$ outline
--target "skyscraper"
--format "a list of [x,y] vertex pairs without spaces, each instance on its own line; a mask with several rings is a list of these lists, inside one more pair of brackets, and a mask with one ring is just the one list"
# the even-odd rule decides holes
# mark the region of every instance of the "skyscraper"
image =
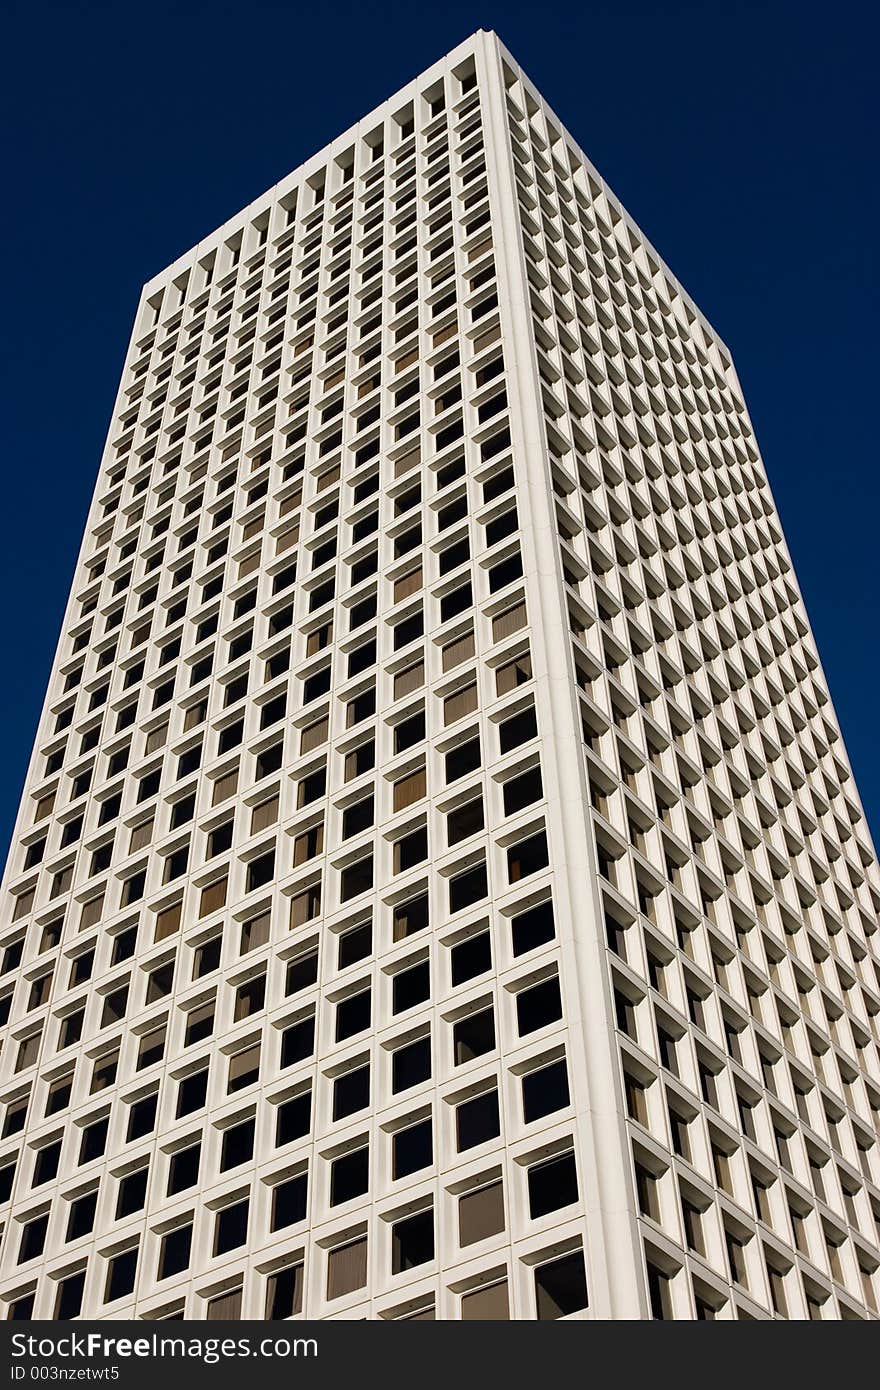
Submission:
[[876,1318],[880,1213],[877,863],[729,352],[495,36],[479,32],[144,287],[2,886],[0,1111],[1,1299],[6,1318]]

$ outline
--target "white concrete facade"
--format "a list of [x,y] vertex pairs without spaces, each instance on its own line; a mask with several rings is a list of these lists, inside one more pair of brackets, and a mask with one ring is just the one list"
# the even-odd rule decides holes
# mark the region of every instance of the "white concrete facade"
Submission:
[[1,890],[0,1305],[10,1318],[876,1318],[880,1254],[879,872],[744,402],[728,352],[495,36],[481,31],[148,284],[143,292]]

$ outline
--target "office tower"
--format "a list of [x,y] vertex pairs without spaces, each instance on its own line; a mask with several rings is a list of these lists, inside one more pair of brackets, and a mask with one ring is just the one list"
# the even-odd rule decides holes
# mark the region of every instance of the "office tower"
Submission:
[[2,1196],[6,1199],[0,1298],[8,1318],[875,1318],[880,1214],[877,863],[729,353],[494,35],[480,32],[144,287],[18,820],[3,895]]

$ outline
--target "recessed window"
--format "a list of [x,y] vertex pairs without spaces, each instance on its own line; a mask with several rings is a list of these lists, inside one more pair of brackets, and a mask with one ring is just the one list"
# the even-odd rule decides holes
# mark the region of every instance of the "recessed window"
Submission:
[[417,1085],[430,1078],[432,1073],[431,1062],[431,1046],[430,1035],[397,1048],[392,1054],[392,1093],[397,1093]]
[[233,819],[229,820],[215,827],[209,834],[208,839],[207,858],[211,858],[230,849],[232,845],[233,833]]
[[181,1149],[172,1154],[170,1161],[168,1179],[166,1191],[168,1195],[173,1195],[197,1184],[199,1177],[201,1154],[201,1145],[198,1143]]
[[178,1092],[176,1112],[177,1118],[202,1108],[206,1101],[209,1071],[206,1066],[204,1069],[193,1073],[181,1079],[178,1086]]
[[370,739],[351,751],[345,756],[344,769],[345,780],[349,781],[373,769],[375,765],[375,741]]
[[461,1065],[495,1049],[496,1043],[494,1009],[490,1006],[458,1020],[453,1026],[453,1051],[455,1065]]
[[340,1297],[366,1286],[367,1280],[367,1237],[363,1237],[331,1250],[328,1255],[327,1294],[328,1301]]
[[213,1032],[215,1007],[213,998],[204,1003],[190,1010],[186,1016],[186,1024],[184,1034],[184,1046],[188,1047],[211,1036]]
[[483,802],[480,795],[449,813],[447,817],[447,842],[451,846],[483,830],[485,825],[485,820]]
[[290,917],[290,927],[295,928],[304,925],[318,916],[321,910],[321,885],[320,880],[309,885],[300,892],[294,894],[291,900]]
[[5,1203],[10,1199],[12,1192],[17,1165],[15,1160],[4,1164],[0,1169],[0,1203]]
[[453,946],[450,952],[450,966],[452,985],[456,986],[476,977],[492,968],[491,936],[488,930],[478,933]]
[[83,1295],[85,1284],[85,1270],[81,1270],[65,1278],[59,1282],[54,1316],[57,1321],[72,1320],[78,1317],[81,1311]]
[[317,983],[318,973],[318,952],[316,948],[299,954],[288,963],[285,980],[285,992],[288,996],[310,987]]
[[267,1320],[283,1320],[302,1312],[303,1300],[304,1267],[301,1262],[275,1272],[268,1277],[267,1282],[266,1305],[265,1316]]
[[[706,1251],[702,1220],[703,1210],[693,1201],[683,1197],[682,1202],[682,1215],[686,1241],[688,1248],[705,1257]],[[658,1219],[655,1205],[655,1212],[649,1214]],[[642,1203],[642,1198],[640,1193],[640,1206]]]
[[258,1042],[230,1056],[228,1066],[227,1093],[233,1093],[255,1083],[259,1079],[261,1055],[261,1048]]
[[[530,654],[526,653],[521,657],[501,665],[496,672],[496,692],[499,696],[508,693],[529,681],[532,677],[532,666]],[[504,614],[502,619],[507,619],[509,614]],[[507,633],[500,633],[498,639]],[[517,619],[520,614],[516,611]],[[521,625],[517,622],[517,627]]]
[[45,1144],[37,1151],[34,1163],[33,1176],[31,1186],[36,1187],[54,1179],[57,1175],[61,1151],[61,1141],[57,1140],[49,1144]]
[[218,1211],[215,1218],[213,1252],[215,1256],[220,1255],[244,1245],[247,1239],[249,1204],[247,1200],[242,1200]]
[[372,826],[374,822],[374,798],[371,793],[369,796],[349,807],[343,813],[342,836],[345,839],[358,834]]
[[[105,1116],[84,1126],[80,1143],[79,1160],[80,1164],[88,1163],[102,1156],[105,1151],[109,1127],[109,1119]],[[153,1101],[153,1119],[155,1115],[155,1097],[149,1097],[131,1107],[129,1125],[129,1138],[136,1137],[132,1132],[132,1126],[136,1121],[137,1105],[143,1105],[147,1110],[149,1101]],[[151,1131],[152,1125],[147,1132]]]
[[365,1146],[340,1156],[331,1162],[330,1171],[330,1205],[334,1206],[352,1200],[368,1191],[369,1184],[369,1148]]
[[745,1250],[746,1242],[739,1234],[726,1229],[724,1234],[731,1280],[744,1287],[748,1287],[748,1276]]
[[104,1301],[109,1302],[131,1295],[134,1291],[139,1249],[135,1247],[114,1255],[108,1262]]
[[573,1153],[568,1153],[528,1168],[529,1213],[532,1219],[536,1219],[560,1208],[578,1201],[578,1187],[576,1165]]
[[252,810],[251,817],[250,833],[255,834],[267,829],[277,822],[279,811],[279,798],[277,794],[258,803]]
[[570,1105],[570,1095],[566,1063],[558,1061],[525,1074],[522,1079],[523,1118],[526,1123],[531,1123]]
[[392,1135],[392,1177],[396,1180],[433,1164],[433,1131],[431,1119],[427,1119],[398,1130]]
[[118,1049],[114,1051],[96,1059],[93,1065],[90,1089],[91,1095],[111,1087],[115,1082],[118,1069],[119,1054]]
[[245,954],[266,944],[269,940],[271,927],[271,914],[267,911],[242,924],[241,930],[240,951]]
[[362,1031],[370,1027],[371,1017],[371,990],[367,989],[341,1000],[336,1006],[336,1019],[335,1038],[337,1042]]
[[671,1281],[669,1275],[652,1261],[648,1261],[647,1268],[649,1298],[652,1316],[653,1320],[672,1320],[674,1316],[671,1289]]
[[334,1120],[338,1120],[367,1107],[370,1102],[370,1068],[368,1064],[346,1072],[336,1078],[333,1084],[333,1095],[332,1116]]
[[205,1315],[206,1321],[239,1321],[241,1316],[242,1293],[241,1289],[234,1289],[207,1301]]
[[397,971],[392,980],[392,1010],[394,1014],[403,1012],[430,998],[430,970],[428,960]]
[[[346,703],[346,728],[350,728],[370,717],[376,712],[376,697],[375,686]],[[303,745],[305,742],[307,729],[303,734]],[[304,752],[308,751],[306,747],[302,746],[300,751]],[[325,729],[323,742],[326,740],[326,720]]]
[[[154,1092],[131,1103],[126,1136],[128,1142],[152,1133],[155,1125],[158,1095]],[[106,1126],[107,1120],[101,1122]]]
[[111,992],[104,997],[100,1027],[106,1027],[113,1023],[121,1021],[125,1016],[128,998],[128,985],[127,983],[120,988]]
[[393,938],[395,942],[427,928],[429,919],[427,894],[422,894],[396,906],[393,912]]
[[340,897],[343,902],[370,890],[373,885],[373,859],[370,855],[343,869],[340,878]]
[[226,1171],[250,1161],[254,1152],[255,1130],[255,1120],[251,1118],[230,1126],[223,1130],[220,1161],[220,1172]]
[[586,1309],[588,1305],[588,1296],[584,1254],[579,1250],[537,1266],[534,1274],[537,1320],[555,1320]]
[[143,1209],[146,1202],[149,1167],[143,1167],[125,1175],[119,1181],[116,1209],[116,1220],[133,1214]]
[[21,1264],[42,1254],[44,1248],[46,1235],[48,1228],[48,1212],[28,1221],[23,1225],[17,1263]]
[[445,779],[447,783],[451,783],[480,768],[482,764],[481,748],[479,734],[458,745],[445,755]]
[[433,1260],[435,1251],[433,1210],[429,1209],[403,1219],[392,1225],[392,1274],[397,1274],[429,1262]]
[[672,1141],[673,1152],[687,1161],[691,1161],[691,1149],[689,1133],[690,1119],[670,1107],[669,1112],[670,1130]]
[[393,846],[393,873],[405,872],[428,858],[428,838],[427,829],[423,827],[396,841]]
[[158,1279],[168,1278],[189,1268],[192,1237],[192,1225],[185,1225],[168,1232],[163,1236],[160,1247]]
[[295,1141],[308,1135],[311,1129],[311,1091],[306,1091],[279,1104],[277,1108],[275,1131],[275,1146],[281,1146]]
[[276,1231],[306,1220],[307,1206],[307,1174],[302,1173],[278,1183],[272,1190],[272,1201],[270,1230]]
[[648,1107],[646,1089],[646,1085],[626,1070],[624,1076],[624,1087],[628,1117],[646,1126],[648,1126]]
[[275,872],[275,853],[274,848],[250,861],[247,870],[246,891],[250,892],[258,888],[263,887],[272,882]]
[[562,1004],[558,977],[554,976],[519,992],[516,997],[516,1011],[519,1036],[525,1036],[560,1019],[562,1015]]
[[174,961],[162,965],[151,971],[147,978],[147,985],[145,999],[145,1003],[149,1004],[167,996],[171,991],[173,985],[174,967]]
[[[78,1043],[81,1039],[85,1010],[78,1009],[62,1019],[59,1031],[58,1047],[60,1050]],[[22,1069],[21,1059],[23,1055],[30,1057],[30,1052],[23,1048],[20,1050],[18,1070]],[[34,1043],[33,1051],[36,1055],[36,1045],[39,1035],[33,1037],[26,1040],[28,1044]],[[24,1065],[31,1065],[30,1060]],[[36,1061],[35,1054],[32,1061]]]
[[449,881],[449,907],[450,913],[461,911],[486,897],[488,893],[487,871],[485,862],[481,862],[462,873],[452,876]]
[[25,1124],[28,1103],[26,1099],[24,1101],[11,1103],[6,1108],[3,1126],[2,1137],[6,1138],[21,1131]]
[[478,1287],[462,1295],[461,1302],[461,1319],[483,1321],[510,1320],[508,1285],[506,1278]]
[[424,710],[404,720],[394,726],[394,753],[397,754],[423,741],[425,737],[425,719]]
[[530,741],[537,736],[537,722],[534,707],[532,706],[506,720],[501,721],[498,726],[500,752],[504,754],[521,745]]
[[459,1104],[456,1109],[456,1138],[458,1151],[462,1152],[497,1137],[500,1133],[500,1117],[498,1091],[493,1088]]
[[545,831],[542,831],[507,849],[507,866],[509,883],[515,883],[538,872],[549,865],[549,850]]
[[337,950],[337,964],[339,969],[343,969],[369,956],[372,952],[372,922],[367,922],[340,935]]
[[97,1189],[75,1199],[70,1205],[66,1237],[67,1241],[75,1240],[90,1233],[93,1229],[97,1203]]
[[265,1006],[266,976],[261,974],[239,986],[236,991],[233,1018],[237,1022],[252,1016],[262,1011]]
[[[472,680],[461,686],[443,699],[443,722],[446,727],[471,714],[478,708],[479,699],[477,682]],[[453,551],[445,551],[442,559],[448,559],[453,555]],[[461,558],[466,558],[466,554]]]
[[134,955],[137,947],[137,926],[121,930],[114,938],[111,962],[112,966],[118,964]]
[[462,1247],[479,1242],[505,1230],[504,1193],[503,1184],[500,1179],[460,1195],[458,1205],[459,1243]]
[[281,1036],[281,1053],[280,1064],[282,1069],[293,1065],[312,1056],[314,1051],[315,1031],[315,1022],[314,1015],[309,1015],[284,1029]]

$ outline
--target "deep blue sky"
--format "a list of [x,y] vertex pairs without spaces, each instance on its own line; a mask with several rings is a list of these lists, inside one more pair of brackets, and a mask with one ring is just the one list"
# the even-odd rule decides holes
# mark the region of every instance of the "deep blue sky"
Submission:
[[29,0],[7,6],[0,114],[8,142],[4,236],[5,542],[0,552],[3,649],[12,656],[0,688],[0,849],[8,841],[141,284],[476,28],[495,28],[733,351],[868,815],[880,829],[880,755],[877,734],[878,479],[876,454],[877,226],[876,24],[870,3],[819,5],[810,0],[592,0],[588,2],[403,4],[139,3],[52,5]]

